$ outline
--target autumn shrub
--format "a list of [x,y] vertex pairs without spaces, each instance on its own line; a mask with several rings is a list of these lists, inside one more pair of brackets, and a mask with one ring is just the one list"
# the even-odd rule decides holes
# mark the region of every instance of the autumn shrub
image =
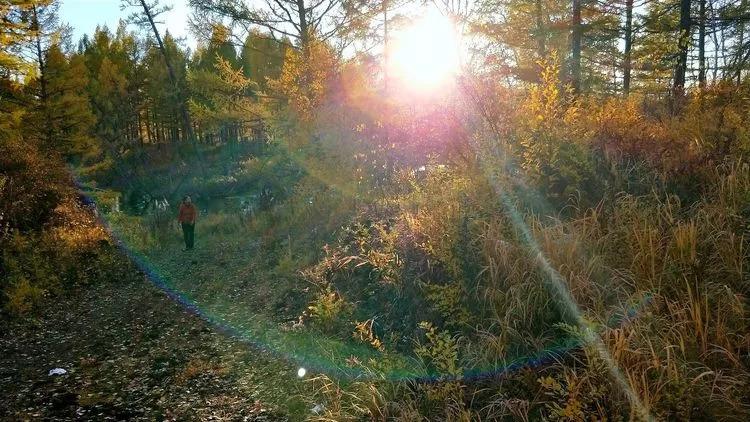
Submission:
[[694,93],[683,114],[675,119],[679,124],[675,127],[675,135],[681,137],[694,144],[694,148],[708,161],[718,164],[725,161],[728,156],[736,159],[746,159],[750,150],[750,138],[748,114],[750,110],[747,99],[750,88],[747,84],[736,85],[725,82],[720,82]]
[[32,312],[41,304],[46,292],[45,290],[38,286],[31,284],[27,278],[20,278],[11,283],[5,290],[7,301],[5,308],[11,315],[18,316],[26,315]]
[[20,316],[38,311],[46,299],[91,283],[123,281],[132,277],[132,267],[111,244],[110,237],[89,209],[67,196],[53,211],[46,227],[27,233],[15,232],[5,241],[2,253],[2,272],[0,276],[0,289],[4,294],[0,300],[6,313],[15,316]]
[[62,164],[53,157],[47,157],[37,149],[34,142],[15,137],[0,141],[0,202],[0,215],[6,232],[18,230],[24,232],[40,228],[51,218],[54,209],[63,199],[67,195],[71,194],[70,178]]
[[[408,351],[387,339],[396,327],[380,316],[378,310],[396,311],[401,319],[432,333],[433,339],[417,343],[411,352],[424,358],[437,374],[469,374],[505,365],[562,346],[548,360],[533,358],[539,365],[526,373],[508,374],[497,395],[484,395],[482,387],[499,385],[474,381],[404,384],[386,408],[393,415],[447,419],[465,415],[489,418],[505,414],[577,421],[590,415],[605,419],[649,414],[659,418],[715,418],[741,413],[748,372],[741,351],[748,346],[746,286],[749,181],[746,165],[740,162],[706,168],[703,191],[698,201],[668,192],[668,182],[647,194],[634,195],[621,192],[609,202],[553,216],[527,214],[512,206],[520,199],[497,201],[481,181],[461,177],[472,173],[457,167],[436,167],[387,207],[374,207],[358,219],[318,265],[313,274],[346,293],[358,311],[368,310],[356,320],[376,319],[370,330],[386,351]],[[385,290],[394,283],[398,288],[389,295],[428,305],[423,308],[395,308],[384,298],[370,299],[360,293],[375,288]],[[395,276],[387,276],[373,256],[399,256]],[[579,324],[593,328],[604,345],[591,344]],[[487,407],[467,406],[468,397],[480,397]],[[420,339],[419,332],[400,327],[398,334]],[[556,292],[558,287],[569,294],[570,301]],[[700,397],[712,396],[711,403],[700,403]],[[480,271],[467,271],[476,264]]]
[[348,335],[348,322],[351,318],[351,304],[343,297],[339,293],[329,288],[319,291],[310,304],[307,309],[307,316],[312,326],[320,330],[329,334],[345,336]]
[[0,303],[5,311],[13,315],[21,315],[36,310],[48,292],[58,290],[65,272],[61,273],[59,265],[65,263],[64,258],[55,252],[65,251],[66,245],[57,248],[57,239],[53,231],[44,228],[58,228],[61,211],[69,206],[72,190],[68,184],[70,180],[63,166],[53,158],[46,157],[38,151],[33,141],[10,136],[0,143],[0,246],[2,251],[0,257]]
[[[557,81],[555,67],[549,67],[543,83],[524,94],[519,112],[510,111],[488,132],[505,138],[476,136],[476,159],[436,159],[420,170],[401,168],[388,186],[357,206],[359,211],[302,276],[325,289],[311,299],[312,307],[344,296],[352,312],[337,314],[354,326],[353,340],[375,345],[384,358],[391,352],[417,357],[441,382],[414,381],[367,385],[377,390],[378,406],[357,408],[362,414],[446,420],[511,418],[562,420],[640,418],[650,414],[658,419],[708,419],[747,415],[742,396],[747,387],[748,368],[742,353],[747,347],[747,283],[750,174],[744,161],[743,105],[730,95],[724,104],[720,86],[692,98],[685,113],[677,116],[650,112],[638,96],[622,99],[573,98]],[[339,384],[329,394],[362,404],[373,392]],[[341,403],[325,410],[326,417],[354,417]],[[727,119],[728,125],[701,124],[701,119]],[[501,372],[501,376],[475,379],[470,375]],[[493,105],[505,108],[512,99]]]
[[89,193],[94,200],[97,208],[100,213],[107,214],[117,213],[121,212],[121,193],[113,190],[106,190],[98,189]]
[[520,163],[528,180],[549,199],[561,205],[578,190],[593,196],[598,193],[597,179],[594,161],[590,148],[590,135],[585,127],[576,124],[584,110],[581,103],[571,96],[565,85],[560,86],[559,65],[553,61],[543,66],[541,83],[530,87],[522,106],[521,117],[517,120],[514,135],[522,158]]
[[601,156],[602,165],[597,167],[597,175],[605,180],[613,192],[624,191],[638,195],[649,194],[655,185],[660,189],[665,189],[691,201],[699,200],[706,186],[712,186],[714,169],[737,160],[746,160],[748,155],[748,136],[746,128],[746,86],[731,86],[721,83],[695,92],[689,98],[684,112],[676,115],[664,112],[653,114],[644,99],[634,94],[627,98],[584,99],[580,107],[585,110],[575,121],[575,126],[587,131],[592,139],[591,148]]

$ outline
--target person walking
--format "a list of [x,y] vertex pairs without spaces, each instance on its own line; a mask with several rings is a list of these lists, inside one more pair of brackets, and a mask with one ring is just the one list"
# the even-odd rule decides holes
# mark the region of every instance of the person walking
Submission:
[[181,225],[185,243],[185,250],[192,250],[194,246],[194,233],[195,223],[197,218],[198,210],[192,202],[190,195],[185,195],[179,209],[178,217],[178,221]]

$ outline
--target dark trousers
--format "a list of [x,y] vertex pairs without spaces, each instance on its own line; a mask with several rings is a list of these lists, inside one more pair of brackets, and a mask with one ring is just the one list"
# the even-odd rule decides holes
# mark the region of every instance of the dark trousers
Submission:
[[183,233],[186,249],[192,249],[194,245],[194,224],[182,222],[181,226],[182,226]]

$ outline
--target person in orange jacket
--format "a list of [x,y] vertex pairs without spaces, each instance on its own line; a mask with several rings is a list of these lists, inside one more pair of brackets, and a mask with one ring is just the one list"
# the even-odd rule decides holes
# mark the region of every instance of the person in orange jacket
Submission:
[[194,204],[193,204],[189,195],[185,195],[179,209],[178,217],[178,221],[181,225],[185,243],[185,250],[192,250],[194,245],[194,231],[196,219],[197,219],[198,211]]

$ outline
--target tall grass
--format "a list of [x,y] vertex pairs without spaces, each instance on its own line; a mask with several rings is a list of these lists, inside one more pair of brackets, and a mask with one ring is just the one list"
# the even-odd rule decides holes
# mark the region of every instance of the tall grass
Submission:
[[[359,219],[370,221],[362,237],[341,236],[321,263],[326,287],[340,293],[354,308],[352,313],[362,320],[375,317],[386,302],[374,302],[361,294],[363,290],[382,289],[394,280],[407,303],[423,303],[427,307],[391,309],[401,321],[430,321],[415,332],[400,326],[398,336],[411,336],[415,354],[437,363],[455,354],[455,365],[465,374],[499,371],[519,359],[544,355],[548,358],[525,360],[529,366],[482,381],[461,377],[435,385],[430,383],[370,384],[368,388],[378,388],[378,408],[357,410],[373,418],[465,420],[491,420],[501,417],[525,419],[545,418],[567,420],[636,418],[645,413],[659,419],[746,419],[750,414],[746,393],[750,380],[747,358],[750,347],[748,296],[748,244],[750,208],[750,171],[743,161],[701,168],[699,196],[680,196],[657,184],[649,193],[606,192],[600,202],[579,202],[554,216],[522,211],[522,220],[542,254],[562,279],[588,327],[595,330],[612,362],[644,409],[638,409],[611,378],[610,364],[572,323],[569,309],[561,309],[559,300],[512,219],[486,183],[457,166],[435,167],[428,176],[389,200],[395,207],[370,209]],[[382,272],[361,271],[381,265],[371,258],[379,253],[400,257],[394,275],[385,278]],[[340,386],[324,394],[324,400],[335,401],[349,393],[364,401],[361,390]],[[455,349],[434,345],[424,337],[441,332],[456,340]],[[384,340],[397,325],[381,318],[375,330]],[[328,409],[325,417],[334,419],[352,414],[338,405]],[[405,350],[403,344],[384,341],[384,351]],[[625,179],[616,172],[629,171],[617,164],[612,171],[613,180]],[[435,373],[447,376],[446,365]]]

